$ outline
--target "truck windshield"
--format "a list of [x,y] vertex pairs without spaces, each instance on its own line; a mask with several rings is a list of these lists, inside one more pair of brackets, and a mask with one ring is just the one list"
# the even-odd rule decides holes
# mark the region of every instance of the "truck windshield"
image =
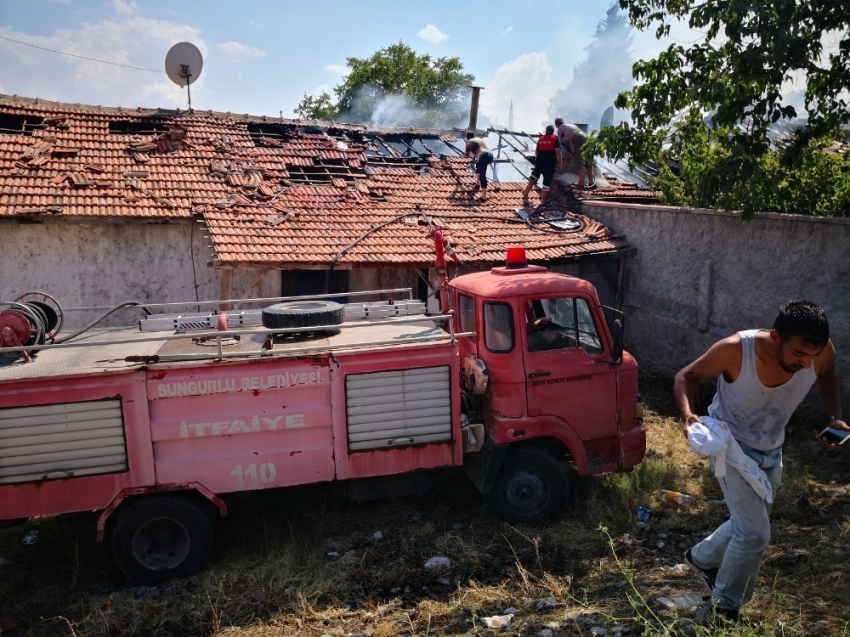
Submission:
[[485,345],[489,351],[502,353],[511,351],[514,346],[514,334],[512,312],[511,306],[503,303],[484,303]]
[[528,350],[532,352],[581,347],[589,355],[594,356],[602,353],[602,347],[588,303],[583,299],[559,298],[529,300],[526,307],[528,339]]

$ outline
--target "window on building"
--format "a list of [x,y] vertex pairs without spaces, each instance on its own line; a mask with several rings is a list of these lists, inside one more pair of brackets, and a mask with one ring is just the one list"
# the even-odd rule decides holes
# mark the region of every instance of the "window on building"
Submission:
[[[281,296],[297,296],[320,295],[324,293],[324,288],[327,271],[323,270],[283,270],[281,278]],[[334,270],[331,274],[327,293],[349,293],[349,270]],[[338,297],[330,300],[341,303],[347,303],[347,297]]]
[[489,351],[500,353],[510,352],[514,346],[514,332],[512,312],[510,305],[503,303],[484,303],[485,345]]
[[588,304],[584,299],[560,298],[548,298],[529,301],[526,306],[528,338],[528,348],[530,352],[535,352],[582,347],[588,355],[594,356],[602,353],[602,345]]

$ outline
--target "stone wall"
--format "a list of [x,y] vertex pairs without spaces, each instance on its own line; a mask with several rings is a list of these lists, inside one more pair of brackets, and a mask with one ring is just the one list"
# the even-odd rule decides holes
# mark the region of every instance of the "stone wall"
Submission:
[[821,305],[827,314],[844,388],[846,412],[850,407],[850,220],[763,213],[744,223],[738,213],[604,202],[584,202],[580,212],[623,234],[637,253],[627,260],[623,294],[623,310],[626,314],[626,345],[645,369],[670,375],[697,357],[715,341],[742,329],[770,327],[779,305],[791,299],[804,298]]

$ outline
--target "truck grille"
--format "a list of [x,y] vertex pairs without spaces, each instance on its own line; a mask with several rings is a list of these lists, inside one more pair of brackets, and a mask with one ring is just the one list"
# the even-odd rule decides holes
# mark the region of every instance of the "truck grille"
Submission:
[[115,399],[0,409],[0,484],[11,484],[52,479],[95,475],[128,471],[121,400]]
[[450,371],[448,366],[440,366],[346,375],[346,398],[348,445],[350,451],[384,449],[449,441],[452,435]]

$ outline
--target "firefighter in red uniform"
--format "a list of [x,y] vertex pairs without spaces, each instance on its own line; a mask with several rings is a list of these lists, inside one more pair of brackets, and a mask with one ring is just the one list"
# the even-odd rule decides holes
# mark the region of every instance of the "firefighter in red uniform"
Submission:
[[540,198],[541,205],[547,201],[552,180],[556,167],[560,165],[561,159],[558,137],[554,135],[554,129],[553,125],[547,125],[545,134],[538,139],[535,155],[536,159],[534,168],[530,178],[523,192],[523,200],[527,203],[529,194],[533,186],[537,184],[539,178],[542,174],[543,180]]

